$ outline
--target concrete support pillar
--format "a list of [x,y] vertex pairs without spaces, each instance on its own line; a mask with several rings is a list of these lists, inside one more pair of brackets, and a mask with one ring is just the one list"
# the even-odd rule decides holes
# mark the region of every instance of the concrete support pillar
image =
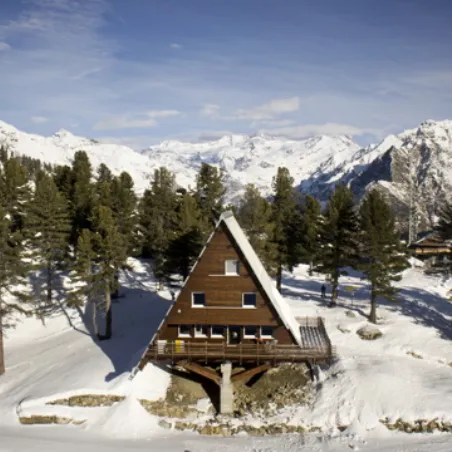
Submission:
[[222,380],[220,386],[220,414],[233,414],[233,386],[231,380],[232,366],[231,362],[226,362],[221,365]]

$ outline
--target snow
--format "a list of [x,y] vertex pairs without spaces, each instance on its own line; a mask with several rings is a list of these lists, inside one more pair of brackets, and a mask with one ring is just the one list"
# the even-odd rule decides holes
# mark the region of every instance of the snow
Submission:
[[[302,449],[311,452],[357,450],[372,452],[436,451],[443,452],[452,450],[452,436],[445,434],[407,434],[390,432],[378,421],[383,418],[409,420],[426,419],[452,420],[452,348],[452,305],[448,298],[452,285],[452,280],[424,275],[422,269],[413,267],[405,271],[400,282],[400,303],[380,303],[377,313],[383,336],[375,341],[363,341],[354,333],[368,323],[365,314],[369,311],[368,288],[358,272],[350,271],[340,282],[338,307],[329,309],[319,295],[324,279],[321,275],[310,276],[305,265],[284,277],[283,295],[294,316],[310,313],[324,317],[327,330],[340,358],[332,366],[319,368],[316,398],[312,406],[290,406],[266,422],[284,422],[322,427],[322,433],[302,436],[217,438],[166,430],[158,426],[158,419],[146,413],[137,400],[141,398],[156,400],[164,395],[169,382],[168,373],[150,363],[130,381],[129,376],[171,302],[169,291],[156,292],[156,283],[148,274],[146,262],[131,260],[133,270],[121,276],[123,298],[114,303],[114,335],[112,340],[99,342],[92,339],[85,311],[69,310],[65,313],[55,313],[43,324],[38,320],[28,318],[7,329],[5,338],[7,373],[0,377],[0,451],[25,450],[41,451],[112,450],[225,451],[294,452]],[[89,393],[125,395],[125,400],[110,407],[91,408],[45,405],[49,401],[77,394]],[[18,416],[53,414],[86,421],[83,425],[55,426],[24,426],[19,424]],[[351,331],[343,334],[338,327]],[[341,433],[336,426],[345,426]]]

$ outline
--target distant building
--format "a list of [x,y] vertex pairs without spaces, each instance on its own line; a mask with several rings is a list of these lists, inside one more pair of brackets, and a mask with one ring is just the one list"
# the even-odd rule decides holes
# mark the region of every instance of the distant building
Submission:
[[411,244],[409,248],[413,256],[424,262],[426,271],[432,273],[437,272],[441,272],[449,270],[452,264],[452,242],[443,240],[437,231],[426,231],[419,239]]

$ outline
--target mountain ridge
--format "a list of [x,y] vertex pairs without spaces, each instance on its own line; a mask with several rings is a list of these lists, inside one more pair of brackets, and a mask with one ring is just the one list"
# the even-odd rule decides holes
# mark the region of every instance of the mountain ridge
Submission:
[[406,217],[410,193],[414,193],[415,202],[423,227],[434,224],[439,204],[452,189],[452,120],[435,121],[428,120],[415,127],[396,134],[389,135],[377,144],[363,147],[354,142],[352,138],[344,135],[332,136],[325,135],[299,140],[277,137],[262,133],[248,134],[229,134],[214,140],[195,142],[168,140],[138,151],[122,145],[102,143],[92,139],[77,136],[63,129],[48,137],[23,132],[0,120],[0,144],[4,144],[13,152],[56,164],[69,164],[77,150],[86,150],[95,169],[100,163],[105,163],[116,174],[122,171],[128,171],[135,181],[138,192],[142,192],[149,185],[154,169],[164,166],[174,172],[179,185],[193,188],[197,171],[203,162],[218,166],[224,170],[228,189],[228,201],[235,202],[239,199],[247,183],[254,183],[266,197],[271,194],[271,181],[279,166],[286,166],[302,192],[316,196],[322,201],[326,200],[336,184],[348,184],[359,199],[372,186],[384,192]]

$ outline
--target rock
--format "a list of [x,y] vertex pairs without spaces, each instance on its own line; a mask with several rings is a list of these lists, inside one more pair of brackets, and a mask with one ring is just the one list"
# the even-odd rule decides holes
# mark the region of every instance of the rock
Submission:
[[352,318],[356,318],[357,317],[355,312],[351,311],[352,310],[347,310],[346,312],[345,310],[345,315],[348,317]]
[[343,333],[351,333],[351,330],[345,326],[341,325],[338,325],[337,327],[339,331],[341,331]]
[[163,419],[161,419],[158,423],[159,426],[165,429],[172,429],[173,424]]
[[406,353],[406,354],[411,356],[417,359],[422,359],[424,358],[420,355],[414,352],[410,351]]
[[357,333],[361,339],[366,340],[374,340],[382,336],[382,332],[377,328],[374,326],[368,325],[363,326],[365,327],[360,328],[357,332]]

